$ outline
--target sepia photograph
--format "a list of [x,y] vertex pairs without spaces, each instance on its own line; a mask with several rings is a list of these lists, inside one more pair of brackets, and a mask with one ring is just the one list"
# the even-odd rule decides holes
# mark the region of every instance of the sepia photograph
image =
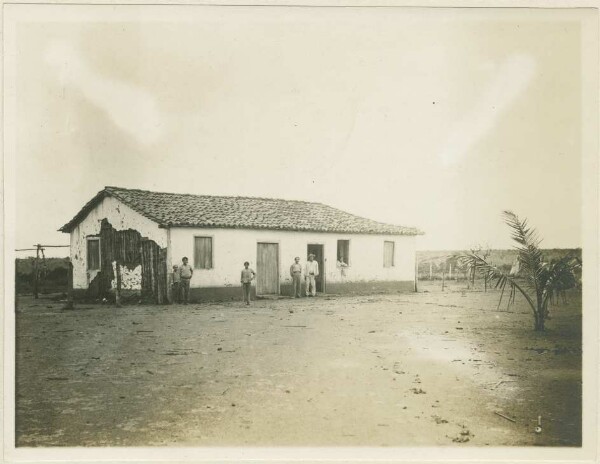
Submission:
[[4,4],[4,328],[5,332],[4,445],[11,456],[84,457],[94,450],[105,458],[137,448],[156,460],[180,449],[296,449],[288,458],[305,456],[302,450],[347,450],[346,461],[359,458],[349,450],[371,450],[396,460],[411,449],[435,450],[439,459],[497,450],[485,457],[597,460],[598,214],[598,11],[594,8],[432,8],[332,6]]

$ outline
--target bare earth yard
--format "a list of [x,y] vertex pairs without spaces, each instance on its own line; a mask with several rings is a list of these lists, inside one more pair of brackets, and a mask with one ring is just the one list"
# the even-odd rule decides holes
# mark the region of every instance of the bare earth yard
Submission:
[[[81,304],[75,310],[63,311],[61,303],[46,299],[20,298],[17,319],[16,433],[18,446],[287,446],[486,446],[510,445],[581,446],[581,297],[570,293],[568,304],[554,308],[546,334],[533,333],[531,316],[524,303],[517,298],[516,307],[497,309],[498,292],[461,292],[459,283],[442,293],[438,284],[421,286],[418,294],[351,296],[322,296],[300,299],[258,300],[248,307],[238,303],[161,306],[129,306],[119,309],[110,306]],[[542,416],[542,433],[534,433],[538,416]]]

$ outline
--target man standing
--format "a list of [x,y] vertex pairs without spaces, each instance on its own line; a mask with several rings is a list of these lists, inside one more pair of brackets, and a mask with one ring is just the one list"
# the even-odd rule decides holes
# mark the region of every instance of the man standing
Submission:
[[188,263],[188,258],[183,256],[182,260],[182,264],[179,269],[179,272],[181,280],[181,287],[183,300],[183,304],[187,306],[189,299],[190,283],[193,273],[193,269]]
[[309,254],[307,264],[306,262],[305,269],[306,291],[306,296],[316,296],[316,288],[315,279],[319,274],[319,270],[318,263],[314,260],[315,254]]
[[179,268],[177,265],[173,265],[172,282],[172,298],[174,303],[180,303],[181,292],[180,288],[181,278]]
[[290,268],[290,274],[292,278],[293,286],[293,294],[295,298],[301,298],[301,283],[302,267],[300,264],[300,258],[296,256],[295,261]]
[[255,278],[256,274],[253,270],[249,268],[249,262],[245,261],[244,264],[244,268],[241,272],[241,281],[243,289],[244,300],[247,306],[250,304],[251,282]]

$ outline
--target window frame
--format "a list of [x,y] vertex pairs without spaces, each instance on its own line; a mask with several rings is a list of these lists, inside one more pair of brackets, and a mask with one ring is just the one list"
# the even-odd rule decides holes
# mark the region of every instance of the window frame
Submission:
[[[102,256],[102,251],[101,238],[98,236],[86,236],[86,270],[92,272],[101,270]],[[90,241],[94,241],[98,243],[98,267],[93,269],[90,268],[89,249],[89,245]]]
[[339,249],[339,243],[342,242],[347,242],[347,251],[348,257],[347,255],[345,263],[349,268],[351,265],[351,259],[350,255],[351,255],[350,251],[351,245],[351,240],[349,239],[337,239],[336,244],[336,266],[339,261],[338,251]]
[[[383,255],[383,267],[386,268],[391,268],[395,267],[395,241],[389,240],[384,240]],[[387,243],[391,243],[392,245],[391,260],[391,265],[387,266],[386,265],[386,245]]]
[[[195,272],[195,270],[202,271],[209,271],[215,268],[215,242],[214,235],[193,235],[193,253],[192,257],[193,263],[193,268]],[[207,238],[211,240],[211,267],[207,268],[201,267],[197,267],[196,258],[196,238],[203,238],[207,239]]]

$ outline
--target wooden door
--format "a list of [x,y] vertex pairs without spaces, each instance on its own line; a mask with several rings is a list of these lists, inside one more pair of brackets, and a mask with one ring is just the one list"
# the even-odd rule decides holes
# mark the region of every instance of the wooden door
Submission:
[[157,281],[156,277],[157,269],[156,265],[157,257],[157,246],[153,241],[143,238],[141,239],[141,274],[142,300],[146,302],[157,302]]
[[256,293],[260,295],[279,294],[279,251],[277,243],[257,243],[257,261]]
[[159,304],[164,304],[167,299],[167,276],[166,249],[161,249],[154,241],[142,238],[141,243],[141,276],[142,300]]

